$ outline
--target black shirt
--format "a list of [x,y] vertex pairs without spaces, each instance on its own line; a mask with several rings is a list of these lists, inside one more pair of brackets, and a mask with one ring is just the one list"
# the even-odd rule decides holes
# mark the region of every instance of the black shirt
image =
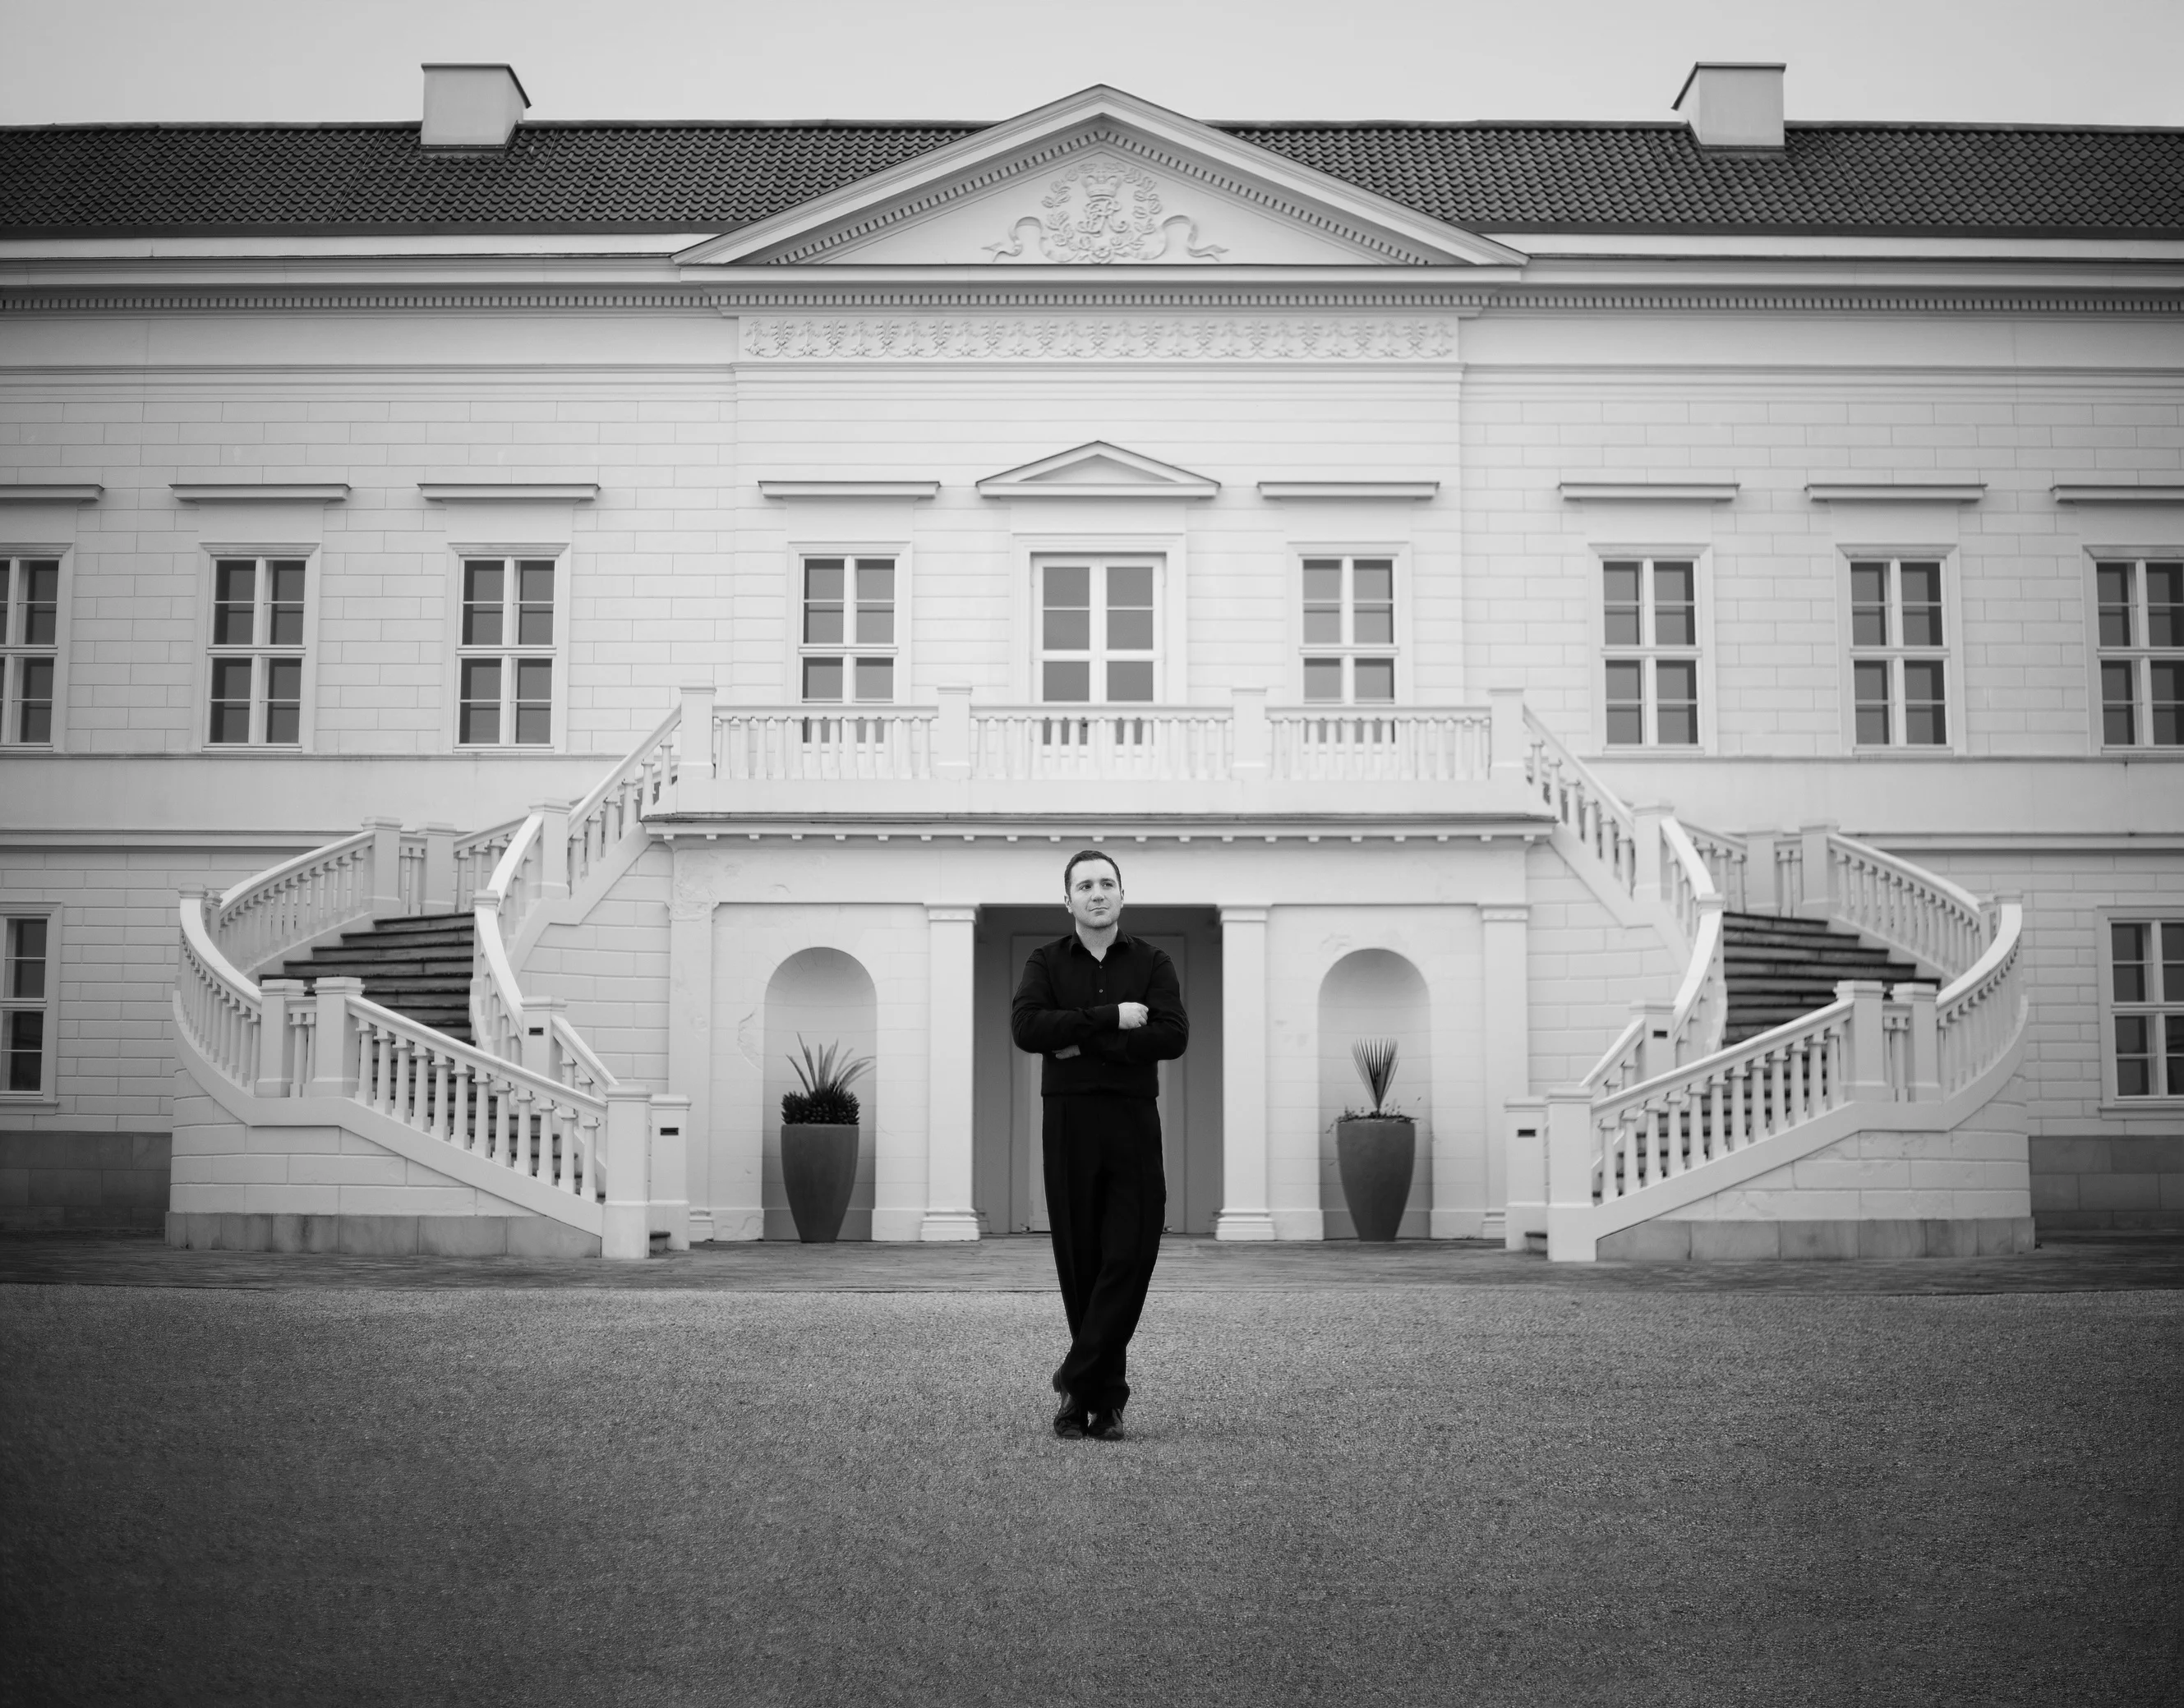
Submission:
[[[1017,1049],[1043,1055],[1042,1096],[1114,1095],[1149,1099],[1157,1096],[1157,1061],[1182,1056],[1188,1043],[1188,1023],[1173,961],[1158,948],[1119,932],[1103,960],[1094,956],[1074,932],[1036,949],[1028,959],[1011,1010],[1011,1032]],[[1119,1004],[1138,1001],[1150,1010],[1145,1026],[1125,1032],[1119,1027]],[[1078,1056],[1061,1060],[1055,1053],[1073,1043],[1081,1049]]]

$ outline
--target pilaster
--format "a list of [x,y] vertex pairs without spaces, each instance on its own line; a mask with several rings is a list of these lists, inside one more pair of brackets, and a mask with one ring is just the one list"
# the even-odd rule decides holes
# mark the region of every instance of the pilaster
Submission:
[[[1528,904],[1490,904],[1481,907],[1481,1010],[1484,1023],[1484,1130],[1489,1137],[1486,1149],[1488,1215],[1507,1209],[1511,1201],[1511,1167],[1506,1144],[1495,1143],[1493,1136],[1503,1132],[1503,1111],[1512,1100],[1524,1098],[1529,1090]],[[1435,1237],[1456,1237],[1458,1230],[1435,1226]],[[1436,1185],[1441,1177],[1436,1158]],[[1436,1222],[1443,1212],[1435,1206]]]
[[1215,1237],[1223,1240],[1272,1240],[1277,1237],[1268,1201],[1268,905],[1257,904],[1223,904],[1220,909],[1223,937],[1223,1207],[1216,1219]]
[[980,1236],[973,1202],[974,1011],[973,1007],[975,904],[927,904],[929,943],[928,1172],[927,1210],[918,1235],[925,1241],[974,1241]]

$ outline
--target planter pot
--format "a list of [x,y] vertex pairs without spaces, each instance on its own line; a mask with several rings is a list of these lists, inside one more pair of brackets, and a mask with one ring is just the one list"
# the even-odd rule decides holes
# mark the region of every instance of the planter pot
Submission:
[[786,1193],[800,1240],[805,1243],[832,1243],[836,1241],[853,1192],[858,1157],[859,1127],[855,1125],[783,1124],[781,1130],[781,1155]]
[[1336,1132],[1339,1168],[1346,1202],[1361,1241],[1384,1242],[1395,1240],[1409,1195],[1416,1155],[1416,1126],[1413,1121],[1370,1117],[1338,1121]]

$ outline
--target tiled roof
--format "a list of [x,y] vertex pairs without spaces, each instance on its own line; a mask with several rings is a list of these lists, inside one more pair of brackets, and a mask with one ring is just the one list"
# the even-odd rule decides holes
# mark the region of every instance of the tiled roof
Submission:
[[[278,126],[136,125],[0,129],[0,235],[732,230],[956,141],[982,127],[967,125],[544,123],[521,126],[504,152],[425,153],[414,125]],[[1780,153],[1705,152],[1681,125],[1224,125],[1228,134],[1473,231],[1729,231],[2184,236],[2184,131],[1871,125],[1792,125]]]

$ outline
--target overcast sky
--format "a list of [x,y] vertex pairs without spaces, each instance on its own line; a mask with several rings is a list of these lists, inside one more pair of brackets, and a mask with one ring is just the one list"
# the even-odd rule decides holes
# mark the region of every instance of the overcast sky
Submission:
[[0,120],[11,124],[146,120],[414,120],[421,111],[421,61],[502,59],[515,66],[539,119],[910,118],[997,120],[1102,81],[1206,119],[1663,119],[1695,58],[1786,60],[1791,119],[2184,125],[2184,0],[1092,0],[1066,6],[1028,0],[0,0]]

